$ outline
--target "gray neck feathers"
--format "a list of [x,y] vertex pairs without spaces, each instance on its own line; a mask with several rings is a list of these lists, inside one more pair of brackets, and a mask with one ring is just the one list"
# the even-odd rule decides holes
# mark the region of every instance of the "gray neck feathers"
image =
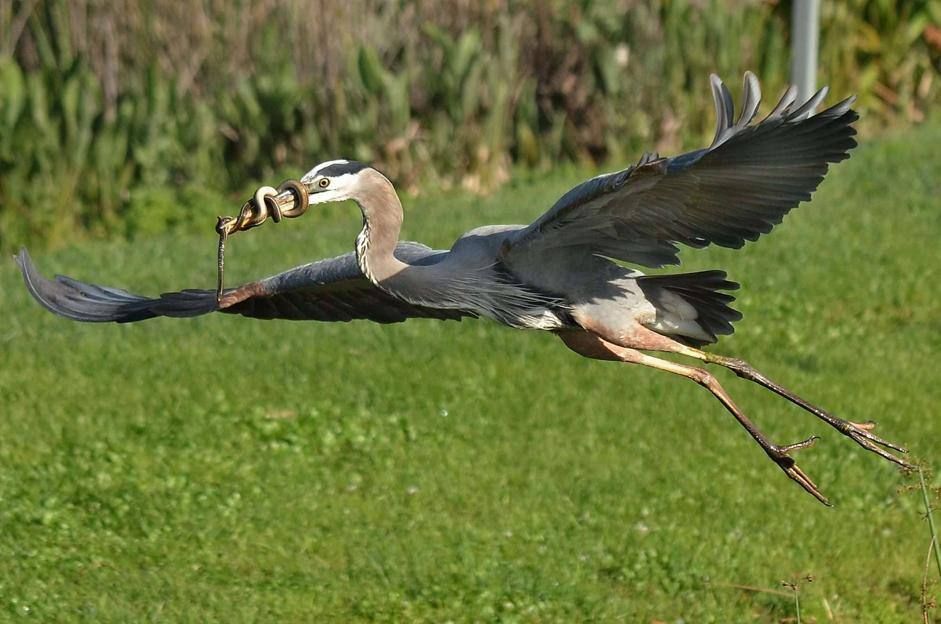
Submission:
[[391,183],[386,177],[373,169],[362,172],[362,181],[353,198],[359,206],[363,215],[363,228],[356,240],[356,256],[361,271],[372,282],[381,288],[381,282],[404,270],[408,265],[396,259],[394,253],[401,229],[403,214],[401,203]]
[[359,205],[363,215],[363,228],[356,240],[356,256],[360,270],[377,287],[411,304],[437,308],[466,310],[501,321],[512,326],[552,329],[561,326],[562,322],[550,309],[562,303],[553,297],[532,291],[496,271],[496,259],[490,252],[461,257],[457,262],[440,261],[433,264],[409,264],[396,258],[395,253],[403,217],[402,206],[392,184],[376,170],[366,170],[356,192],[352,197]]
[[457,283],[460,278],[473,280],[474,276],[455,276],[452,271],[440,265],[424,266],[412,265],[401,261],[394,256],[402,224],[403,214],[401,203],[391,183],[381,174],[373,170],[367,172],[353,198],[360,206],[363,216],[363,227],[356,240],[356,256],[360,270],[377,287],[401,299],[417,305],[424,305],[432,307],[474,309],[470,302],[461,300],[459,294],[476,290]]

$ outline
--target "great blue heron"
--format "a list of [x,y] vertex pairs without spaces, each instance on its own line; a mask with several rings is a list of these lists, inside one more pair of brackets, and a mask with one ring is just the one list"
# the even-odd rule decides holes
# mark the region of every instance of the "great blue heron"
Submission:
[[767,232],[819,186],[830,164],[843,161],[855,144],[853,97],[814,115],[827,92],[824,88],[802,104],[796,102],[796,89],[789,88],[767,118],[753,124],[761,98],[757,79],[749,72],[744,79],[744,105],[736,120],[730,92],[716,76],[710,77],[718,120],[712,145],[669,159],[646,153],[635,166],[588,180],[569,191],[531,225],[493,225],[475,229],[461,236],[449,251],[433,250],[418,243],[398,241],[404,211],[391,182],[375,169],[359,162],[336,160],[319,164],[301,178],[302,193],[283,192],[276,201],[289,204],[301,195],[308,204],[353,200],[362,211],[363,225],[353,252],[319,261],[223,292],[219,299],[213,290],[186,290],[149,298],[60,276],[53,281],[41,277],[24,249],[17,257],[29,291],[47,309],[74,320],[132,322],[159,316],[186,317],[217,311],[264,319],[398,322],[415,317],[442,319],[485,316],[511,327],[552,331],[573,351],[590,358],[640,364],[689,378],[708,389],[789,477],[824,504],[830,504],[814,483],[797,465],[790,455],[813,444],[816,436],[790,445],[775,445],[746,416],[712,374],[704,369],[657,358],[642,351],[674,353],[724,367],[800,406],[867,449],[905,468],[908,464],[885,449],[905,450],[871,433],[873,424],[841,420],[774,382],[742,360],[704,352],[698,348],[732,332],[741,315],[728,305],[735,299],[724,292],[739,288],[720,270],[649,277],[614,260],[650,267],[678,264],[678,243],[697,248],[712,244],[735,249]]

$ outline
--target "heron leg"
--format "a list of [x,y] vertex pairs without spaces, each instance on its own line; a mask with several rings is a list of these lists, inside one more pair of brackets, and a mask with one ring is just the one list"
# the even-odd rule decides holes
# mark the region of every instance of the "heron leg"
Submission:
[[584,356],[596,359],[638,364],[665,371],[690,379],[707,389],[736,419],[774,462],[785,472],[787,476],[822,503],[829,506],[829,502],[810,478],[796,463],[791,454],[813,445],[818,437],[814,436],[797,443],[783,446],[776,445],[768,439],[734,402],[730,396],[713,375],[704,369],[676,363],[651,356],[632,348],[622,347],[586,331],[559,332],[560,337],[570,349]]
[[823,421],[864,448],[904,468],[913,469],[912,465],[886,450],[886,448],[903,453],[908,452],[905,448],[884,439],[874,434],[875,423],[871,421],[859,423],[839,418],[808,401],[772,380],[743,360],[709,353],[686,345],[639,325],[623,342],[627,346],[641,349],[674,353],[697,359],[708,364],[716,364],[734,372],[739,377],[754,382],[795,404]]
[[707,363],[720,365],[730,370],[740,377],[756,383],[793,403],[826,423],[864,448],[902,467],[912,469],[912,465],[886,450],[886,448],[903,453],[908,452],[905,448],[882,438],[873,433],[876,423],[872,421],[855,422],[839,418],[833,415],[773,381],[749,364],[741,359],[722,356],[701,351],[687,346],[685,354]]

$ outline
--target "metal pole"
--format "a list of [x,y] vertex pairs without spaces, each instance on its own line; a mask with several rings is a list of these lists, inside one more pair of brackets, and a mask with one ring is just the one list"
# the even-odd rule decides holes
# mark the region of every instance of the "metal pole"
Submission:
[[819,37],[819,0],[793,0],[792,9],[791,38],[791,82],[798,87],[798,101],[802,102],[808,99],[816,89],[816,75]]

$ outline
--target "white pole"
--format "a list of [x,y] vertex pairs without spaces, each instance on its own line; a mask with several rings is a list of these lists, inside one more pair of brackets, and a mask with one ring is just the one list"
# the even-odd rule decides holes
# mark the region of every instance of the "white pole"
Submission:
[[798,102],[804,102],[816,91],[816,77],[819,35],[819,0],[793,0],[792,9],[791,38],[791,82],[798,87]]

